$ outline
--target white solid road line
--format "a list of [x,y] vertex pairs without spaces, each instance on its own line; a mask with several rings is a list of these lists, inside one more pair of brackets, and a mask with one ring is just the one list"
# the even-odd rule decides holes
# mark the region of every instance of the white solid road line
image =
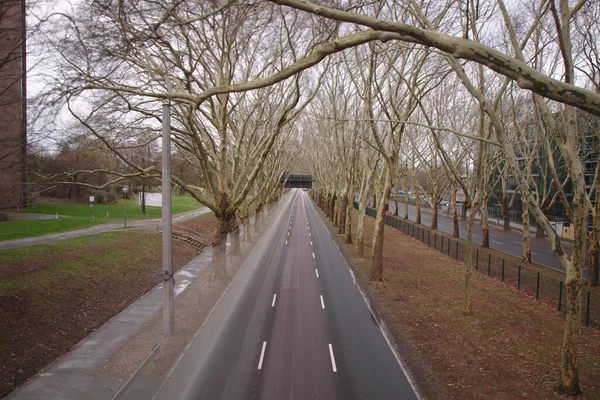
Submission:
[[313,251],[312,254],[313,258],[315,258],[315,255]]
[[498,241],[492,240],[492,242],[498,244],[502,245],[503,243]]
[[267,342],[265,341],[264,340],[262,347],[260,358],[259,360],[258,367],[259,370],[263,368],[262,367],[264,356],[265,351]]
[[318,269],[315,269],[317,279],[319,276]]
[[323,296],[321,295],[320,294],[320,298],[322,309],[325,309]]
[[[335,359],[333,352],[332,346],[330,342],[329,346],[329,350],[332,366],[333,372],[337,372],[337,369]],[[266,345],[266,342],[265,343]],[[263,348],[264,350],[264,347]]]
[[277,294],[274,294],[272,302],[272,307],[274,307],[276,300],[276,298]]

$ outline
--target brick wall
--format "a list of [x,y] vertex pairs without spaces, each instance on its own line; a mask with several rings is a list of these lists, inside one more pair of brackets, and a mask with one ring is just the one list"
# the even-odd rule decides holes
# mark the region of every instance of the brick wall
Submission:
[[23,206],[25,201],[25,172],[26,140],[26,84],[25,73],[26,69],[25,48],[25,0],[1,0],[0,5],[0,208]]

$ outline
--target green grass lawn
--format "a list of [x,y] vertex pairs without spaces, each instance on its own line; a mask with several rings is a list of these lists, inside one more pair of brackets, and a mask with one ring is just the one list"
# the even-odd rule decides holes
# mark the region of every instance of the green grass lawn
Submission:
[[[84,228],[113,221],[122,221],[126,210],[127,220],[153,219],[162,217],[161,207],[146,207],[146,214],[142,214],[141,209],[136,200],[127,200],[125,208],[122,199],[118,203],[103,205],[94,205],[75,203],[48,204],[44,203],[33,204],[19,211],[23,213],[30,213],[54,215],[59,214],[59,219],[43,220],[12,220],[0,222],[0,240],[7,240],[49,234]],[[200,208],[201,206],[196,200],[189,196],[172,196],[172,211],[174,215]]]

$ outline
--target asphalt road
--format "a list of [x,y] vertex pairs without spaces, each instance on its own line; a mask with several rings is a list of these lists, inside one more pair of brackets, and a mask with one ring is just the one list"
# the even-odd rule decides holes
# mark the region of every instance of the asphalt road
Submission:
[[285,206],[258,244],[157,395],[157,399],[370,399],[413,399],[417,397],[396,357],[370,311],[342,256],[306,193],[298,190],[287,197]]
[[[502,226],[490,223],[490,247],[496,250],[519,257],[522,255],[522,235],[520,229],[514,228],[509,232],[503,231]],[[564,269],[557,257],[552,251],[548,239],[536,239],[532,232],[531,241],[532,261],[539,264],[564,272]],[[446,211],[439,210],[438,219],[438,229],[443,232],[449,233],[453,233],[453,225],[452,216],[446,218]],[[422,207],[421,218],[421,223],[426,226],[430,226],[432,220],[431,209]],[[482,239],[482,231],[480,221],[476,220],[474,228],[473,241],[480,244]],[[466,238],[466,221],[459,220],[459,232],[462,239]],[[416,221],[416,207],[409,204],[409,220]],[[572,248],[572,244],[563,240],[563,246],[570,255]],[[404,204],[399,201],[399,212],[400,216],[404,217]],[[390,202],[389,210],[394,213],[394,203]],[[585,275],[587,276],[587,258]]]

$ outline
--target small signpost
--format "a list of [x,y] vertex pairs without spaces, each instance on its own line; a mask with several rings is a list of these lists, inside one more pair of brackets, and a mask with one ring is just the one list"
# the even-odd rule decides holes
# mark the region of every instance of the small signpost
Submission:
[[[95,197],[93,196],[89,196],[90,209],[91,208],[93,208],[95,200]],[[95,220],[95,217],[93,211],[92,213],[92,222],[96,221]]]

